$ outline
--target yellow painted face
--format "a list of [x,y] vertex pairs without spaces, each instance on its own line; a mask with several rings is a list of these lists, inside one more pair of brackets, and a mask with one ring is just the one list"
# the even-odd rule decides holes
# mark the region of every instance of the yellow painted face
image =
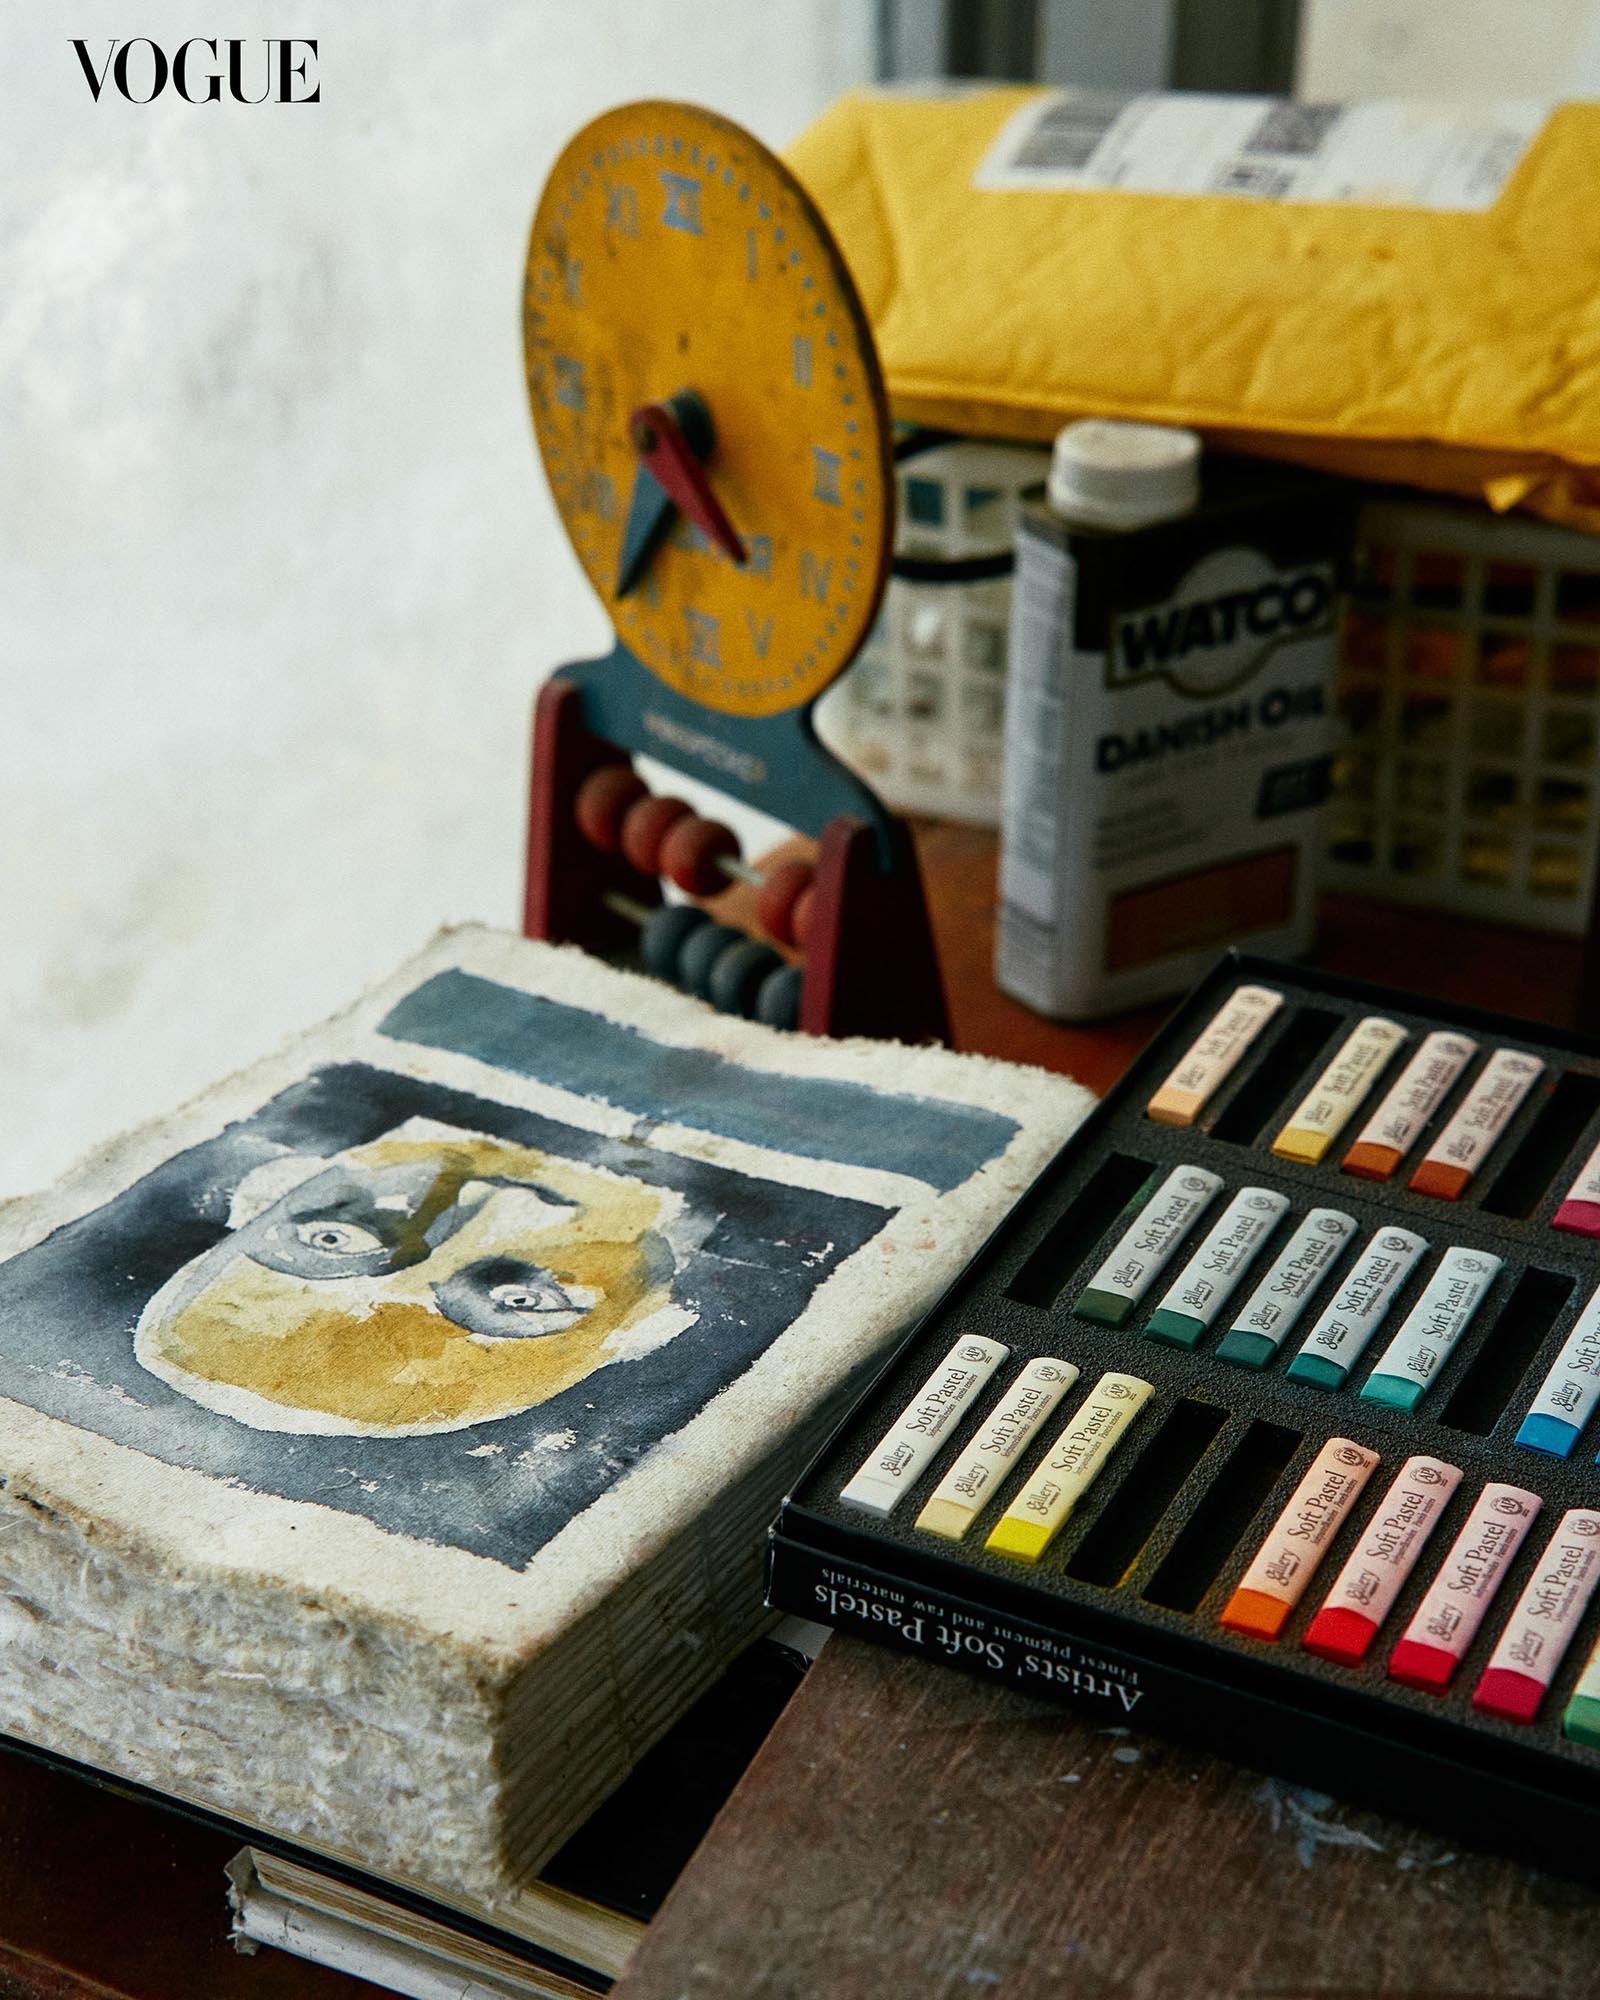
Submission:
[[424,1434],[500,1418],[540,1404],[617,1356],[671,1336],[690,1319],[669,1302],[675,1257],[667,1236],[678,1197],[662,1190],[478,1134],[422,1138],[391,1136],[313,1166],[309,1177],[176,1274],[148,1305],[136,1333],[136,1356],[146,1368],[199,1403],[254,1427],[311,1433]]
[[[524,300],[525,356],[535,430],[555,501],[578,556],[626,647],[671,689],[721,713],[761,718],[811,701],[850,660],[877,615],[894,523],[889,418],[871,333],[846,265],[815,206],[785,165],[738,125],[690,105],[649,101],[609,111],[573,138],[551,172],[532,228]],[[619,564],[639,460],[628,430],[632,412],[692,389],[709,412],[713,436],[705,474],[749,553],[741,567],[682,522],[652,557],[643,584],[618,597]]]

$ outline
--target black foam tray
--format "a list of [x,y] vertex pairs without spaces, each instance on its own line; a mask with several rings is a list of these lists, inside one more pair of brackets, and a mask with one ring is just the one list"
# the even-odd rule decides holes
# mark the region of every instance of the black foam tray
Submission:
[[[1600,1280],[1600,1245],[1550,1228],[1550,1217],[1600,1135],[1600,1045],[1553,1029],[1232,953],[1200,985],[1058,1155],[978,1258],[907,1338],[804,1475],[771,1531],[768,1600],[776,1607],[1089,1709],[1105,1722],[1147,1728],[1586,1879],[1600,1881],[1600,1755],[1561,1736],[1561,1712],[1600,1632],[1598,1592],[1533,1725],[1523,1727],[1473,1711],[1470,1694],[1529,1572],[1566,1508],[1600,1501],[1600,1419],[1563,1462],[1516,1445],[1513,1434],[1574,1320]],[[1076,1402],[1106,1368],[1124,1369],[1154,1383],[1154,1397],[1041,1562],[1033,1569],[983,1551],[983,1533],[1002,1509],[993,1502],[964,1543],[951,1546],[912,1524],[945,1469],[1028,1360],[1049,1353],[1078,1364],[1081,1380],[1005,1481],[1007,1497],[1022,1486]],[[1386,1658],[1480,1489],[1494,1479],[1537,1491],[1545,1504],[1444,1697],[1412,1691],[1386,1679]],[[1417,1451],[1460,1465],[1464,1478],[1363,1665],[1344,1668],[1304,1652],[1299,1640],[1390,1481]],[[1317,1449],[1337,1434],[1376,1450],[1382,1460],[1276,1643],[1225,1631],[1217,1616]],[[885,1522],[838,1504],[839,1492],[962,1331],[1003,1341],[1012,1351],[960,1428]],[[1114,1161],[1162,1170],[1185,1161],[1219,1172],[1226,1186],[1122,1330],[1075,1316],[1070,1305],[1126,1224],[1124,1201],[1144,1179]],[[1491,1249],[1506,1265],[1417,1411],[1407,1414],[1357,1400],[1360,1385],[1448,1246]],[[1199,1348],[1191,1353],[1141,1337],[1150,1312],[1233,1190],[1248,1183],[1282,1190],[1292,1205]],[[1383,1223],[1413,1227],[1430,1245],[1341,1391],[1288,1382],[1283,1372],[1348,1264]],[[1341,1208],[1359,1227],[1273,1363],[1257,1373],[1215,1359],[1216,1342],[1289,1232],[1313,1205]],[[1408,1192],[1405,1181],[1492,1051],[1505,1045],[1540,1055],[1548,1066],[1461,1200],[1451,1204]],[[1337,1163],[1424,1033],[1459,1028],[1481,1046],[1389,1184],[1345,1176]],[[1274,1158],[1270,1142],[1351,1027],[1369,1012],[1399,1021],[1412,1033],[1318,1168]],[[1277,988],[1286,1001],[1192,1128],[1161,1127],[1144,1115],[1147,1101],[1238,983]],[[1086,1189],[1113,1181],[1099,1226],[1064,1246],[1049,1287],[1018,1276]],[[1232,1492],[1236,1529],[1213,1573],[1185,1553]],[[1176,1485],[1154,1522],[1145,1495]]]

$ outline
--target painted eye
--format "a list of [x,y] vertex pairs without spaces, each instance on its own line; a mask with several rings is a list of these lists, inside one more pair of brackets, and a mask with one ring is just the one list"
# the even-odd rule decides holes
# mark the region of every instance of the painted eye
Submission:
[[557,1284],[536,1288],[523,1282],[507,1282],[492,1287],[489,1296],[496,1307],[515,1312],[572,1311],[575,1304]]
[[384,1246],[381,1239],[371,1231],[347,1222],[314,1219],[300,1222],[293,1226],[296,1239],[310,1249],[329,1255],[347,1255],[382,1250]]

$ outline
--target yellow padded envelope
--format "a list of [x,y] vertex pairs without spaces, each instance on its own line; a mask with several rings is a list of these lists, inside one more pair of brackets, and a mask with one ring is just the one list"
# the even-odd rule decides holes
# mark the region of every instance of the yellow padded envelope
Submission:
[[835,105],[788,152],[841,241],[875,326],[896,416],[980,435],[1047,439],[1062,422],[1088,414],[1198,426],[1216,446],[1479,498],[1600,532],[1600,103],[1560,105],[1547,114],[1491,205],[1481,211],[1252,199],[1229,195],[975,187],[974,174],[1033,91],[997,89],[944,97],[856,92]]

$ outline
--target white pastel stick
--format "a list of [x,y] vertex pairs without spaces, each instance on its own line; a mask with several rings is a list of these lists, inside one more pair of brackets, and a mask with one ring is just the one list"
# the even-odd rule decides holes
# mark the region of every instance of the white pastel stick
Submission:
[[1115,1326],[1123,1323],[1191,1228],[1224,1184],[1220,1176],[1199,1166],[1181,1165],[1171,1171],[1148,1200],[1078,1298],[1072,1310],[1083,1316]]
[[1320,1161],[1406,1037],[1406,1030],[1397,1023],[1376,1015],[1360,1020],[1274,1139],[1271,1151],[1281,1156],[1313,1164]]
[[1291,1379],[1311,1381],[1328,1388],[1341,1385],[1383,1320],[1416,1263],[1428,1248],[1426,1240],[1410,1230],[1386,1225],[1373,1236],[1314,1325],[1287,1372]]
[[1238,1190],[1161,1301],[1146,1331],[1192,1347],[1203,1331],[1211,1325],[1289,1205],[1288,1197],[1270,1189],[1248,1186]]
[[1265,1025],[1282,1004],[1282,993],[1262,986],[1245,985],[1236,989],[1148,1102],[1147,1115],[1155,1122],[1178,1126],[1190,1125],[1228,1076]]
[[1581,1507],[1567,1511],[1541,1555],[1500,1636],[1473,1696],[1473,1707],[1525,1725],[1533,1720],[1600,1579],[1600,1511]]
[[841,1502],[885,1518],[954,1431],[959,1417],[1010,1351],[1006,1345],[980,1336],[964,1333],[925,1382],[893,1426],[841,1492]]
[[1501,1257],[1469,1247],[1453,1246],[1447,1249],[1406,1319],[1377,1362],[1361,1392],[1363,1399],[1412,1410],[1453,1350],[1503,1265]]
[[1455,1200],[1492,1149],[1546,1064],[1521,1050],[1500,1049],[1490,1058],[1458,1108],[1427,1152],[1408,1185],[1415,1191]]
[[1354,1148],[1371,1148],[1398,1158],[1407,1152],[1433,1116],[1477,1049],[1477,1043],[1464,1035],[1440,1030],[1427,1035],[1355,1140]]
[[[1285,1340],[1313,1292],[1356,1232],[1355,1218],[1329,1207],[1310,1210],[1282,1250],[1231,1327],[1220,1352],[1224,1352],[1235,1334],[1241,1336],[1241,1357],[1260,1363]],[[1270,1343],[1269,1349],[1261,1349],[1260,1342]]]
[[1444,1691],[1474,1638],[1484,1615],[1541,1508],[1540,1496],[1498,1481],[1485,1486],[1389,1659],[1389,1677],[1432,1694]]
[[1546,1376],[1517,1434],[1517,1443],[1564,1459],[1570,1452],[1600,1399],[1600,1287],[1591,1295],[1567,1335],[1562,1350]]
[[1029,1441],[1080,1375],[1075,1365],[1053,1357],[1041,1357],[1028,1364],[997,1402],[988,1419],[952,1465],[916,1519],[916,1527],[951,1540],[961,1540],[976,1517],[1023,1454]]
[[1408,1460],[1390,1486],[1338,1576],[1302,1641],[1306,1649],[1349,1666],[1360,1663],[1390,1611],[1463,1476],[1460,1468],[1423,1453]]

